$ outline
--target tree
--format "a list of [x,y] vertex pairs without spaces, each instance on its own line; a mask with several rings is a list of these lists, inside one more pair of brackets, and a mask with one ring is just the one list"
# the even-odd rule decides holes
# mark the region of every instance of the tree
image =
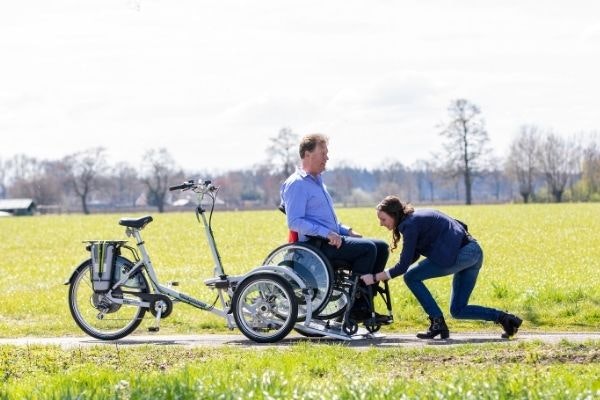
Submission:
[[384,196],[392,193],[400,197],[405,201],[412,201],[413,185],[410,171],[399,161],[387,159],[382,162],[382,167],[376,171],[377,183],[377,192],[379,197],[384,197]]
[[539,158],[540,144],[541,138],[539,129],[533,125],[523,125],[520,129],[518,136],[514,138],[510,146],[509,154],[506,163],[506,168],[511,176],[516,178],[519,188],[519,192],[523,199],[523,203],[528,203],[531,197],[534,193],[534,185],[536,170],[536,165]]
[[267,164],[260,164],[255,167],[255,175],[254,177],[256,185],[262,189],[263,193],[262,200],[263,204],[272,207],[276,207],[281,203],[279,191],[281,182],[279,178],[272,174],[272,169]]
[[448,112],[451,119],[440,134],[448,139],[444,145],[448,155],[449,171],[453,171],[458,176],[462,176],[464,181],[466,204],[472,204],[472,180],[474,175],[480,171],[482,161],[488,150],[487,145],[489,141],[488,135],[485,126],[479,107],[465,99],[458,99],[452,101],[448,108]]
[[416,161],[413,167],[413,171],[416,176],[420,202],[427,200],[431,203],[433,203],[435,198],[435,192],[436,184],[439,178],[440,174],[436,159],[432,158],[431,160],[425,160],[421,159]]
[[290,128],[285,127],[279,130],[278,136],[270,138],[271,144],[267,149],[267,153],[269,157],[269,163],[273,165],[275,171],[284,179],[293,172],[298,162],[299,156],[298,152],[299,138]]
[[0,199],[2,199],[6,197],[7,191],[7,173],[9,164],[8,161],[5,161],[0,158]]
[[116,205],[125,205],[135,207],[135,202],[143,191],[143,185],[139,178],[136,170],[130,165],[124,162],[120,162],[113,168],[110,187],[111,187],[111,202]]
[[5,185],[6,194],[13,198],[20,197],[34,199],[38,205],[39,210],[46,206],[57,206],[70,196],[65,194],[71,192],[70,184],[66,179],[64,163],[60,161],[39,160],[34,157],[30,157],[22,154],[17,154],[10,159],[5,161],[3,172],[6,178]]
[[[505,174],[501,166],[501,159],[495,156],[491,156],[488,161],[488,165],[484,173],[485,180],[488,184],[491,189],[492,195],[495,201],[500,201],[502,189],[502,187],[507,181]],[[484,192],[489,193],[489,189]]]
[[182,175],[176,171],[177,168],[173,158],[165,148],[161,148],[157,150],[153,149],[147,151],[143,156],[144,162],[142,167],[143,173],[142,181],[146,187],[147,193],[148,204],[158,207],[159,213],[163,213],[170,181],[175,179],[177,175]]
[[549,131],[542,143],[539,155],[539,162],[540,168],[546,180],[550,194],[553,196],[555,202],[561,202],[568,179],[573,169],[573,163],[576,162],[578,149],[574,141],[570,140],[564,139]]
[[582,181],[587,193],[587,198],[590,199],[592,195],[600,192],[600,148],[599,144],[600,136],[597,132],[590,135],[590,140],[583,150],[582,171]]
[[100,177],[105,171],[107,167],[105,152],[104,147],[95,147],[65,157],[64,162],[64,166],[66,169],[67,181],[75,192],[81,203],[83,214],[89,214],[88,203],[88,198],[93,191],[96,190]]

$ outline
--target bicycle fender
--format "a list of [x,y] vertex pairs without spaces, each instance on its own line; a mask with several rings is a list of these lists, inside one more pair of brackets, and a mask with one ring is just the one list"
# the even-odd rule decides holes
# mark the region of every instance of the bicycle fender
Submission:
[[91,258],[88,258],[81,263],[74,269],[68,279],[62,284],[67,285],[71,284],[71,283],[78,271],[84,267],[92,262]]
[[248,274],[243,277],[242,281],[249,277],[258,273],[272,273],[278,275],[284,275],[290,278],[297,283],[300,289],[306,289],[306,286],[303,280],[290,270],[289,268],[277,266],[270,266],[266,265],[264,266],[257,267],[251,270]]

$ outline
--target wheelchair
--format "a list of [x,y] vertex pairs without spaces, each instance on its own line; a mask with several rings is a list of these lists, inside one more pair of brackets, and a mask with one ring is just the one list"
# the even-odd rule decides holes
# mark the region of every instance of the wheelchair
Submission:
[[[289,282],[297,290],[298,314],[295,330],[301,334],[308,337],[329,336],[344,339],[350,339],[356,336],[363,337],[378,332],[382,326],[393,323],[393,316],[388,282],[384,281],[382,286],[378,285],[366,286],[360,279],[360,275],[352,272],[348,263],[341,260],[329,260],[320,249],[327,239],[313,237],[307,242],[298,242],[297,233],[290,231],[288,242],[274,249],[265,259],[263,264],[287,267],[305,283],[308,294],[299,292],[295,282]],[[383,318],[375,313],[374,295],[380,295],[387,309],[387,314]],[[356,316],[352,310],[356,301],[361,301],[369,310],[362,316]],[[364,324],[364,330],[359,331],[359,323]],[[310,307],[307,307],[307,299],[310,299]],[[310,309],[310,315],[306,314]]]

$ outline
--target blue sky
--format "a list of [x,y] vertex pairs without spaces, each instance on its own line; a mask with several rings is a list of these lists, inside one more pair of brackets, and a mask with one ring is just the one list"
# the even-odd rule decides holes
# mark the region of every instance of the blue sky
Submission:
[[248,167],[265,160],[269,141],[284,125],[301,134],[317,131],[329,134],[331,166],[344,163],[371,168],[393,158],[409,165],[441,149],[440,125],[447,116],[446,109],[452,99],[465,97],[481,107],[492,144],[500,157],[522,124],[535,124],[565,136],[600,130],[600,1],[390,1],[280,1],[52,0],[0,1],[0,158],[6,159],[17,153],[53,159],[97,145],[106,146],[112,162],[126,160],[136,165],[146,149],[166,147],[182,167],[192,170],[223,170]]

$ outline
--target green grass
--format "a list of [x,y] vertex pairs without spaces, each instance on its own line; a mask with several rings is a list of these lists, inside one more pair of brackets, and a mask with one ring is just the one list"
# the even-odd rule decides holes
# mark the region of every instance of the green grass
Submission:
[[[477,343],[453,346],[351,348],[342,343],[326,344],[302,341],[284,348],[225,346],[221,347],[145,346],[112,345],[63,349],[51,346],[0,346],[0,399],[301,399],[399,399],[403,398],[496,399],[600,399],[600,342],[547,344],[532,342]],[[600,284],[597,271],[600,258],[600,204],[448,206],[441,209],[468,223],[471,231],[484,247],[485,262],[471,302],[509,310],[526,317],[522,330],[596,330],[600,323]],[[62,284],[74,267],[88,256],[81,241],[87,239],[124,239],[123,229],[116,224],[121,215],[72,215],[0,219],[0,337],[82,335],[70,316],[67,304],[67,287]],[[204,287],[203,280],[211,276],[213,266],[203,233],[192,214],[154,214],[155,221],[144,230],[144,237],[161,281],[180,280],[182,290],[204,299],[214,299],[214,294]],[[259,265],[268,253],[285,240],[287,230],[282,216],[276,211],[216,213],[212,221],[224,265],[229,274],[242,274]],[[206,333],[225,330],[224,320],[184,305],[177,305],[172,315],[161,324],[161,333]],[[400,278],[390,282],[396,321],[392,326],[382,328],[382,332],[406,331],[413,332],[426,326],[423,312]],[[339,216],[367,236],[389,239],[389,232],[378,226],[373,209],[340,209]],[[443,309],[448,309],[450,277],[427,282]],[[495,324],[449,320],[451,330],[500,331]],[[390,257],[389,266],[397,261],[397,252]]]
[[108,346],[84,347],[62,350],[58,347],[42,346],[14,347],[0,346],[0,364],[1,368],[0,399],[248,399],[420,399],[446,398],[453,399],[587,399],[600,398],[600,342],[547,344],[537,343],[510,343],[455,346],[434,346],[415,349],[398,347],[371,349],[349,348],[343,345],[326,345],[303,342],[284,348],[192,348],[177,346]]
[[[484,264],[471,303],[491,306],[520,314],[525,320],[522,330],[592,330],[600,326],[600,276],[597,272],[600,261],[600,204],[537,204],[523,205],[445,206],[442,210],[468,223],[472,233],[481,243],[485,253]],[[67,287],[62,284],[76,265],[88,256],[81,241],[87,239],[125,239],[124,230],[116,223],[122,215],[79,215],[0,218],[0,336],[81,335],[80,331],[71,319],[67,304]],[[155,214],[155,220],[142,232],[161,281],[179,280],[181,290],[206,300],[214,300],[214,293],[204,287],[203,280],[211,276],[213,267],[203,231],[192,213]],[[231,274],[242,274],[259,265],[267,254],[285,240],[287,231],[283,217],[277,210],[249,212],[216,212],[213,218],[213,228],[226,271]],[[177,305],[172,315],[161,324],[161,332],[200,333],[226,330],[224,320],[185,305]],[[391,286],[396,323],[383,331],[412,331],[425,325],[426,319],[423,312],[400,278],[392,281]],[[339,216],[365,235],[389,240],[389,232],[378,226],[374,209],[339,209]],[[427,283],[443,309],[447,311],[450,292],[450,278],[440,278]],[[449,319],[451,330],[499,330],[494,324]],[[398,259],[398,252],[392,254],[388,266],[393,265]]]

